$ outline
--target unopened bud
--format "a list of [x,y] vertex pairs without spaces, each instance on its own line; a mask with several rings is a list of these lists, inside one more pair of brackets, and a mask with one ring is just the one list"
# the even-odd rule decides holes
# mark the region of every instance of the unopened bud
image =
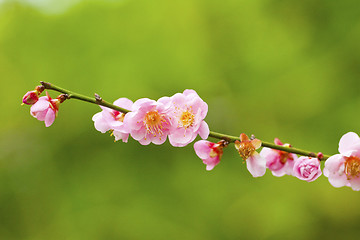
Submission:
[[39,95],[38,95],[36,90],[32,90],[34,91],[29,91],[24,95],[22,100],[23,104],[32,105],[38,101],[39,97]]
[[39,95],[44,91],[45,87],[41,85],[37,86],[34,91],[28,91],[23,97],[23,101],[22,99],[23,104],[32,105],[38,101],[39,99]]
[[322,152],[319,152],[317,155],[318,160],[322,160],[324,156]]

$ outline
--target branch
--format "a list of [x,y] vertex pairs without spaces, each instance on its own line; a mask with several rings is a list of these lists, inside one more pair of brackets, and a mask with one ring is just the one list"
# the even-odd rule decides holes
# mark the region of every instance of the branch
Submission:
[[[125,109],[105,101],[96,93],[94,98],[93,98],[73,92],[59,87],[53,84],[41,81],[40,82],[45,89],[52,90],[62,93],[67,94],[67,99],[71,99],[71,98],[107,107],[126,114],[131,111],[126,109]],[[279,150],[287,152],[301,155],[311,157],[316,157],[320,160],[325,160],[329,158],[329,155],[324,155],[320,152],[316,154],[313,152],[308,151],[291,147],[284,146],[278,145],[268,142],[262,141],[261,146]],[[236,140],[240,140],[239,137],[224,134],[210,131],[209,137],[218,139],[225,140],[232,143],[236,141]]]

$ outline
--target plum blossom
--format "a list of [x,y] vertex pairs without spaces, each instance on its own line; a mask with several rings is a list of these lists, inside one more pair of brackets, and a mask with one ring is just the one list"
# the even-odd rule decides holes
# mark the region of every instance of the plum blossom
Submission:
[[172,132],[174,124],[170,114],[172,110],[169,103],[165,103],[163,99],[159,101],[155,101],[147,98],[143,98],[136,101],[133,105],[130,112],[125,115],[124,122],[124,129],[136,140],[140,142],[140,144],[145,145],[152,143],[159,145],[165,142],[168,135]]
[[[123,121],[124,121],[125,114],[116,110],[111,109],[106,107],[100,106],[102,110],[101,112],[95,114],[92,118],[95,128],[99,131],[103,133],[108,132],[106,131],[113,130],[112,134],[114,135],[116,141],[121,139],[124,143],[128,141],[129,131],[125,130]],[[125,109],[132,109],[133,102],[126,98],[118,98],[113,104],[117,106],[121,107]]]
[[235,147],[238,151],[241,157],[245,160],[247,164],[247,168],[254,178],[255,177],[259,177],[264,175],[266,171],[266,160],[255,150],[261,147],[262,142],[258,139],[256,139],[250,140],[246,134],[243,133],[239,136],[241,141],[236,140],[235,143]]
[[48,127],[52,125],[58,113],[59,106],[61,102],[62,101],[58,98],[54,99],[51,98],[47,92],[46,93],[47,96],[40,97],[38,101],[31,106],[30,111],[31,115],[36,118],[40,121],[44,121],[45,122],[45,126]]
[[210,142],[205,140],[199,140],[201,141],[197,141],[194,145],[194,149],[198,157],[202,159],[204,164],[206,164],[206,170],[210,171],[211,170],[220,162],[222,154],[223,154],[223,148],[227,146],[229,142],[222,140],[217,143]]
[[166,104],[171,104],[173,108],[172,111],[172,118],[174,118],[175,128],[171,132],[169,136],[169,140],[172,145],[177,147],[181,147],[185,146],[194,140],[198,134],[199,134],[202,139],[206,139],[209,134],[209,128],[207,124],[204,120],[207,114],[208,109],[208,105],[199,97],[196,91],[187,89],[182,93],[177,93],[170,98],[166,97],[158,100]]
[[306,181],[311,182],[315,180],[322,174],[320,166],[320,161],[316,158],[314,158],[302,156],[303,157],[300,157],[296,160],[293,168],[293,172],[294,176],[302,180]]
[[[294,162],[297,158],[296,154],[290,153],[283,151],[264,147],[261,151],[260,154],[262,157],[266,159],[266,167],[271,170],[272,174],[275,176],[280,177],[285,175],[292,175],[293,171]],[[291,146],[288,144],[284,144],[277,138],[276,137],[274,141],[276,145],[287,146]]]
[[360,139],[358,135],[353,132],[349,132],[342,136],[339,143],[339,154],[334,155],[327,159],[325,163],[324,174],[328,179],[331,184],[335,187],[339,187],[346,186],[350,187],[356,191],[360,191]]

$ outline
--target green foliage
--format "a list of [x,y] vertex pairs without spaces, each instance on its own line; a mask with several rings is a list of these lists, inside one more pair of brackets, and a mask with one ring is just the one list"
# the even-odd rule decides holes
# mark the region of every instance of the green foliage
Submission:
[[2,116],[0,124],[0,239],[53,239],[280,239],[355,238],[359,235],[359,193],[347,188],[334,189],[324,176],[312,183],[303,182],[292,177],[275,178],[268,172],[263,178],[253,179],[233,148],[226,149],[221,163],[212,172],[206,172],[205,167],[195,154],[191,145],[184,148],[172,148],[169,143],[159,146],[142,146],[131,139],[128,144],[114,143],[113,138],[95,131],[90,117],[101,109],[93,105],[71,100],[61,105],[59,115],[52,127],[46,129],[42,123],[31,117],[27,106],[20,106],[22,95],[36,86],[39,81],[47,81],[68,89],[88,95],[96,92],[109,102],[123,96],[135,100],[144,96],[154,99],[192,88],[210,105],[207,121],[212,130],[235,135],[244,132],[268,141],[276,137],[297,147],[332,154],[336,153],[339,138],[348,131],[360,132],[358,121],[359,117],[360,11],[357,0],[332,1],[228,0],[184,0],[180,1],[142,0],[118,1],[83,1],[59,12],[48,12],[20,1],[5,1],[0,7],[0,67]]

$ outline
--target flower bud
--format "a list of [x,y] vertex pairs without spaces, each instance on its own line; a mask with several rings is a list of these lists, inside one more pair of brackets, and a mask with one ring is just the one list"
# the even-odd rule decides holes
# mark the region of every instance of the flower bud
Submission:
[[34,91],[29,91],[24,95],[22,100],[23,104],[32,105],[38,101],[39,97],[37,93],[37,91],[33,90]]
[[39,99],[39,95],[44,91],[44,86],[40,85],[35,88],[36,89],[32,91],[28,91],[23,97],[23,101],[22,99],[23,104],[32,105],[36,103]]
[[322,173],[320,166],[320,161],[316,158],[307,157],[301,156],[303,157],[300,157],[296,160],[293,168],[293,172],[294,176],[302,180],[306,181],[311,182],[317,179]]

